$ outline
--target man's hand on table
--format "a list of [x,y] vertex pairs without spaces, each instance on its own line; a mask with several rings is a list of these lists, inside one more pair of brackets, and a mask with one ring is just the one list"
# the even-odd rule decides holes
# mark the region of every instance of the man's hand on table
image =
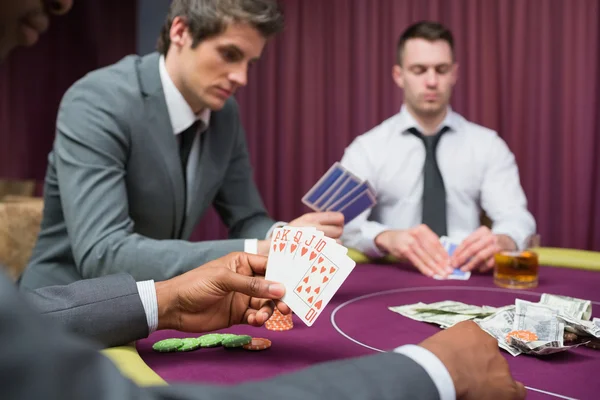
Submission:
[[436,274],[444,277],[451,273],[452,269],[449,266],[449,257],[446,251],[442,245],[438,236],[427,226],[423,224],[416,227],[404,230],[391,230],[380,233],[375,239],[375,244],[383,251],[393,256],[402,260],[407,260],[419,270],[424,275],[431,277]]
[[494,255],[501,251],[512,251],[518,249],[513,240],[508,235],[494,234],[488,227],[482,226],[476,230],[465,239],[461,243],[456,249],[451,260],[451,264],[454,268],[461,267],[461,271],[471,271],[476,270],[480,272],[486,272],[492,269],[494,265]]
[[418,345],[433,353],[446,367],[453,381],[457,399],[524,399],[526,394],[524,386],[513,379],[507,362],[500,353],[497,340],[485,332],[475,323],[471,321],[466,321],[455,325],[432,336]]
[[277,301],[286,293],[283,284],[263,280],[268,258],[263,256],[244,253],[232,253],[169,280],[155,283],[158,305],[158,329],[173,329],[190,332],[200,332],[217,330],[237,324],[248,324],[254,326],[261,326],[269,319],[277,302],[277,308],[285,315],[291,311],[285,304]]

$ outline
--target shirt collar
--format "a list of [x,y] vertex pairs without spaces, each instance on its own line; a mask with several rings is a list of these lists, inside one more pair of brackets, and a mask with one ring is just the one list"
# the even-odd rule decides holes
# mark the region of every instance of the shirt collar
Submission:
[[[409,112],[405,105],[402,105],[400,112],[398,115],[399,125],[399,132],[405,133],[411,128],[415,128],[422,132],[423,129]],[[457,131],[459,123],[456,113],[453,112],[452,108],[448,106],[446,115],[444,119],[441,123],[436,129],[438,133],[444,126],[448,126],[450,129],[450,131]]]
[[202,121],[202,126],[201,131],[205,130],[208,126],[210,118],[211,112],[208,108],[196,115],[177,88],[173,82],[166,69],[164,56],[160,56],[159,63],[159,68],[160,78],[164,93],[168,112],[170,119],[174,135],[180,134],[198,120]]

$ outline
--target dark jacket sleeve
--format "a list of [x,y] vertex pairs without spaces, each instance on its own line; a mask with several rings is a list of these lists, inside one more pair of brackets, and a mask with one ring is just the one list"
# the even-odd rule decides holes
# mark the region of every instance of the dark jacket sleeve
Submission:
[[[399,354],[389,353],[327,363],[295,373],[281,376],[266,382],[259,382],[233,386],[170,386],[154,388],[140,388],[122,376],[113,364],[86,341],[41,318],[19,297],[13,284],[0,273],[0,342],[2,346],[2,356],[0,360],[0,380],[2,384],[2,397],[15,400],[28,399],[66,400],[75,399],[99,400],[128,399],[263,399],[267,398],[304,399],[320,398],[329,399],[439,399],[437,389],[425,370],[409,358]],[[124,310],[113,309],[114,313],[126,314]],[[97,327],[102,323],[92,322]]]
[[138,291],[136,283],[130,275],[124,274],[117,274],[103,277],[79,281],[65,286],[52,286],[26,292],[26,298],[45,318],[63,326],[67,330],[90,339],[105,347],[122,345],[148,336],[148,325],[145,312]]

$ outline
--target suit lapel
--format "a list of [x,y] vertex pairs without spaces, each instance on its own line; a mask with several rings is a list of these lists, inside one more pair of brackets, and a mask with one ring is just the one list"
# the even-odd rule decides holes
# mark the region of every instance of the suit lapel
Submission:
[[173,133],[159,73],[159,56],[156,52],[141,59],[138,65],[138,73],[142,94],[145,98],[145,113],[144,117],[145,123],[144,131],[155,143],[158,150],[158,158],[161,164],[167,171],[171,182],[172,190],[165,190],[164,195],[172,194],[174,206],[173,238],[178,238],[184,218],[184,197],[185,189],[176,137]]

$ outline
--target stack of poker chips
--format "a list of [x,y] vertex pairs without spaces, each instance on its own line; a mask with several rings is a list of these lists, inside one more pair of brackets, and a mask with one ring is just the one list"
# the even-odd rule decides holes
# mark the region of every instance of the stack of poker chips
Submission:
[[213,333],[214,334],[207,334],[197,338],[192,337],[186,338],[174,338],[164,339],[154,343],[152,347],[154,351],[163,353],[174,352],[187,352],[196,350],[202,348],[212,348],[221,346],[225,348],[241,348],[252,351],[258,351],[265,350],[271,347],[271,340],[263,338],[254,338],[248,335],[242,335]]
[[276,307],[271,317],[265,324],[266,328],[273,331],[284,331],[292,329],[293,327],[292,313],[287,315],[283,315]]

